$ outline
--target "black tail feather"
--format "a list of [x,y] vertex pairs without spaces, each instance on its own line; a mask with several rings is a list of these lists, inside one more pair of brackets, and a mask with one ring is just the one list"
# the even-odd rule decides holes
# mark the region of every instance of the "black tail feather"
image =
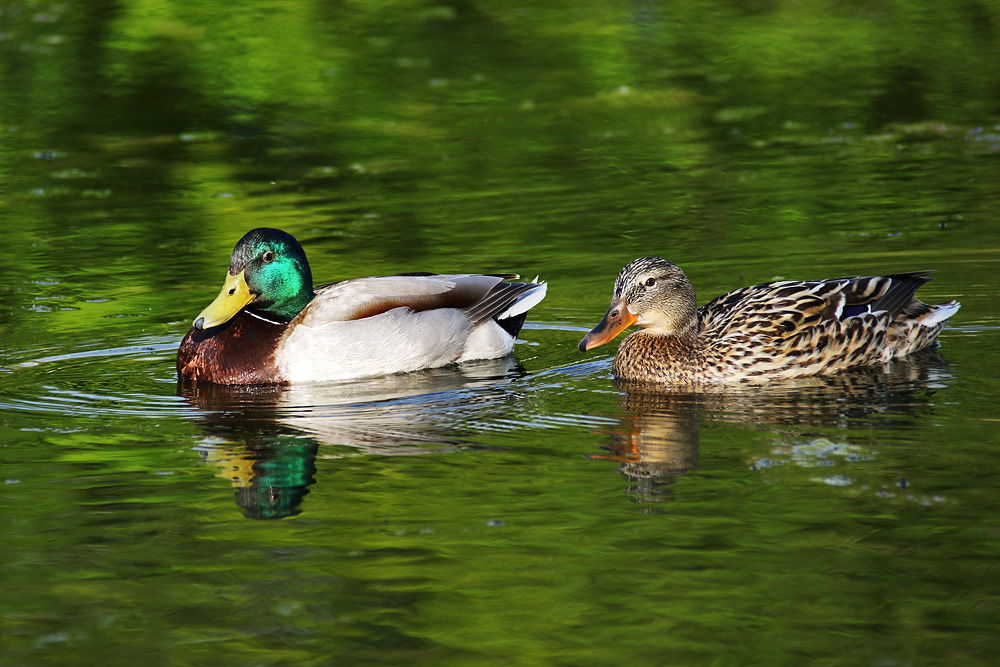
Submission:
[[514,338],[516,338],[524,323],[527,316],[527,312],[518,315],[501,319],[493,318],[498,325]]

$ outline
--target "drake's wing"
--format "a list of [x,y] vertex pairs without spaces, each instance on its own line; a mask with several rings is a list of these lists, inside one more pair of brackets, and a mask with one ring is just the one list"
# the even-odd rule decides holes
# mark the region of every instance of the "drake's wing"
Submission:
[[483,300],[493,288],[504,281],[504,277],[481,275],[446,275],[365,277],[321,287],[315,298],[296,319],[303,325],[316,326],[331,322],[342,322],[364,319],[402,307],[414,312],[443,308],[465,309],[474,306]]

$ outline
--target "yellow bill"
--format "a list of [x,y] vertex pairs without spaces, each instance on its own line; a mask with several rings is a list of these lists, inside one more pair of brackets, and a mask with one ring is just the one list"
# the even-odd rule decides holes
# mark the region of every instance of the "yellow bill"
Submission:
[[225,323],[238,313],[242,308],[253,301],[253,297],[250,292],[245,279],[245,271],[234,276],[228,274],[221,292],[211,304],[200,313],[193,324],[194,328],[201,330]]

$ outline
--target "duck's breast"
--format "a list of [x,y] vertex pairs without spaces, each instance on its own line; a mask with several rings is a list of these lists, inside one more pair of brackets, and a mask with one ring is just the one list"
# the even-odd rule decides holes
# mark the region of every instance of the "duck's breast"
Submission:
[[192,329],[186,334],[179,347],[177,357],[177,372],[181,379],[232,385],[241,384],[277,383],[284,382],[275,363],[275,351],[286,331],[286,325],[271,323],[242,311],[229,321],[219,326],[204,330]]

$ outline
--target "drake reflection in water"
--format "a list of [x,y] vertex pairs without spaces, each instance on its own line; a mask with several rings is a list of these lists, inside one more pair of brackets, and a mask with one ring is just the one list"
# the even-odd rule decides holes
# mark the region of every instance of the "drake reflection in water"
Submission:
[[236,491],[236,502],[244,511],[245,517],[257,519],[269,519],[282,518],[298,514],[303,499],[309,492],[309,486],[315,482],[315,459],[319,444],[307,439],[277,435],[272,442],[261,444],[247,444],[238,447],[227,444],[204,444],[198,448],[207,462],[219,467],[221,476],[230,479]]
[[315,480],[317,456],[336,458],[361,455],[415,455],[445,451],[458,445],[462,421],[456,415],[498,405],[514,396],[505,386],[525,373],[512,356],[502,359],[467,363],[459,366],[353,381],[298,385],[252,385],[234,386],[178,381],[178,393],[196,409],[191,418],[204,425],[205,439],[197,449],[206,462],[219,467],[220,476],[230,480],[236,491],[236,501],[248,518],[273,519],[296,515]]
[[926,350],[883,367],[858,369],[834,375],[783,381],[757,386],[734,386],[703,392],[673,392],[661,385],[617,379],[613,382],[619,393],[618,401],[625,414],[619,417],[620,428],[611,433],[607,454],[593,455],[592,458],[620,461],[619,471],[630,483],[628,492],[639,503],[662,502],[671,498],[670,485],[698,466],[700,425],[703,420],[747,424],[766,430],[801,433],[803,428],[814,429],[873,427],[887,429],[887,423],[875,417],[885,414],[910,415],[918,411],[931,409],[932,397],[926,390],[938,388],[951,376],[946,363],[936,351]]

